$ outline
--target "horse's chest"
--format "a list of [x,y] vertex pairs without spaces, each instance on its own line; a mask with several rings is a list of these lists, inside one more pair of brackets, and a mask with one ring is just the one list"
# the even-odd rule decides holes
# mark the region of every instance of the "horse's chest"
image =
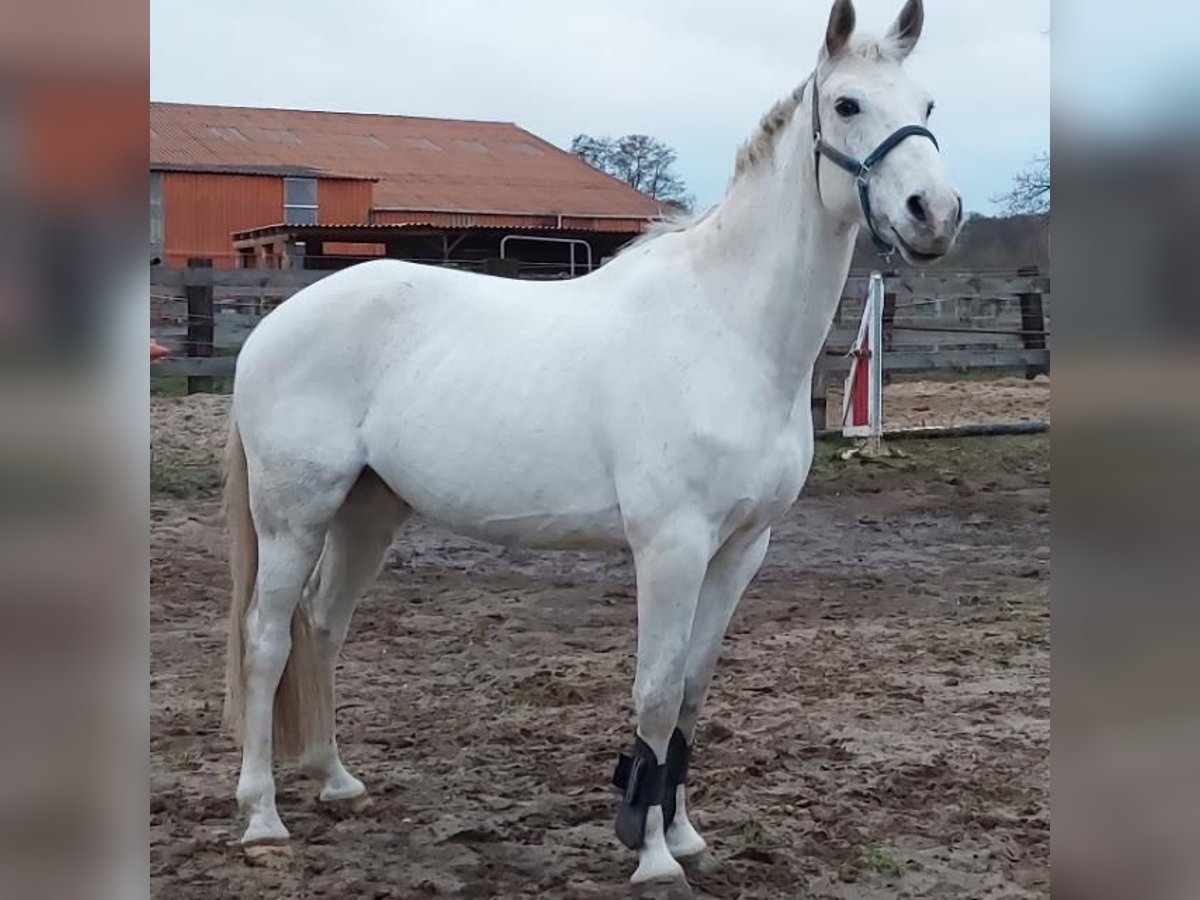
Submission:
[[763,509],[778,516],[787,510],[796,500],[806,478],[811,458],[811,451],[806,459],[802,449],[790,443],[785,450],[779,449],[763,471],[761,481],[763,488],[761,497]]
[[812,448],[796,440],[782,439],[765,452],[761,452],[753,464],[744,467],[741,478],[733,479],[720,491],[721,496],[712,498],[727,509],[726,522],[730,530],[767,525],[781,517],[794,504],[807,477],[812,457]]

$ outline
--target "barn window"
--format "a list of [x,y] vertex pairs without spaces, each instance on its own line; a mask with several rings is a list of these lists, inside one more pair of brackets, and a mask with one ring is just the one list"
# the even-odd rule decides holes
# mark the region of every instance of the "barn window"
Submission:
[[209,131],[215,136],[223,140],[234,142],[246,142],[246,138],[236,127],[226,126],[210,126]]
[[455,143],[459,149],[469,153],[486,154],[489,152],[488,147],[483,143],[477,140],[456,140]]
[[261,134],[266,138],[273,141],[285,144],[298,145],[302,143],[300,138],[294,131],[283,129],[264,129]]
[[543,151],[537,147],[527,142],[519,141],[510,143],[510,148],[517,154],[529,156],[540,156],[545,155]]
[[434,142],[424,137],[409,137],[405,139],[405,145],[410,149],[426,151],[440,151],[442,148]]
[[150,247],[153,252],[161,254],[164,241],[164,216],[162,186],[162,177],[160,172],[150,172]]
[[318,219],[317,180],[312,178],[302,178],[286,177],[284,181],[285,194],[284,203],[284,224],[316,224]]

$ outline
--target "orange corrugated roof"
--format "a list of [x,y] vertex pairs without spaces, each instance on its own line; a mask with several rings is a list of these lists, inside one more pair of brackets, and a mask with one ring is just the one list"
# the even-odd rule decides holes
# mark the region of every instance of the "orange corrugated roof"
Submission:
[[305,167],[324,172],[375,178],[374,207],[425,210],[646,217],[660,216],[672,210],[512,123],[454,120],[366,114],[155,103],[150,110],[150,167]]

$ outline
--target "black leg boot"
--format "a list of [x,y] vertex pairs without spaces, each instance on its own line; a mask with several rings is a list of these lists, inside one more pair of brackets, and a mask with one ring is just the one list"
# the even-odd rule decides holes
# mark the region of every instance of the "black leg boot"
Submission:
[[[622,791],[622,798],[615,825],[615,832],[619,840],[629,849],[640,849],[644,842],[645,829],[648,810],[654,806],[664,806],[667,766],[659,763],[653,750],[638,736],[630,753],[620,755],[613,777],[613,784]],[[671,807],[673,813],[675,799],[671,797]]]
[[669,743],[665,765],[664,794],[663,805],[664,829],[671,825],[675,817],[677,800],[677,789],[679,785],[686,784],[691,751],[687,741],[682,732],[677,727],[673,732]]

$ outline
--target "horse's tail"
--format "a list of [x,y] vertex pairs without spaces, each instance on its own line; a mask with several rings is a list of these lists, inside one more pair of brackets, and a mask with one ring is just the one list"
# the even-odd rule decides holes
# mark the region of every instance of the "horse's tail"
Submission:
[[[240,740],[245,712],[246,674],[244,663],[246,620],[254,599],[258,565],[258,538],[250,507],[246,456],[236,421],[231,421],[225,455],[224,507],[230,541],[230,565],[232,589],[227,642],[224,724]],[[294,757],[302,752],[311,737],[318,737],[329,729],[332,710],[328,710],[319,682],[320,672],[312,628],[305,602],[298,602],[291,621],[291,650],[274,697],[273,722],[273,751],[278,758]]]

